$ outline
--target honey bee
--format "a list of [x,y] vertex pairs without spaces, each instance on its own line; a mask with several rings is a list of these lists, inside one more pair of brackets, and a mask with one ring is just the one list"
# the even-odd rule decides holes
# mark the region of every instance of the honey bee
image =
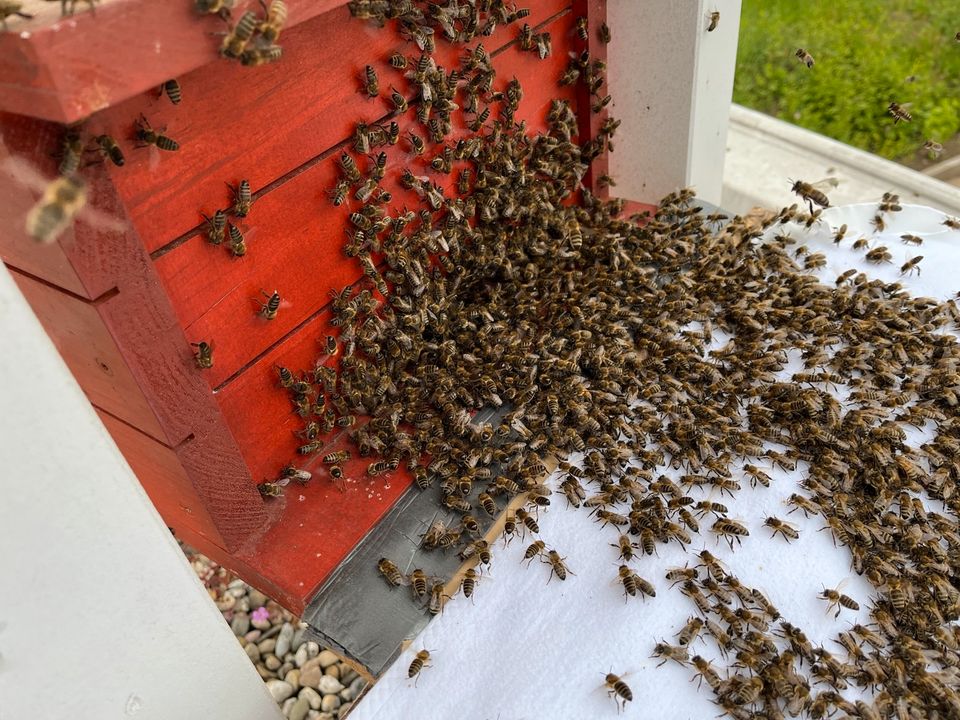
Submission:
[[581,16],[576,19],[575,28],[577,37],[583,42],[587,42],[589,38],[588,25],[588,21],[585,16]]
[[408,679],[411,679],[415,677],[419,678],[419,674],[424,667],[430,667],[426,664],[430,658],[430,651],[423,649],[416,654],[408,669]]
[[653,656],[663,658],[657,666],[658,668],[670,660],[674,661],[681,665],[686,665],[689,660],[688,652],[686,648],[681,646],[674,646],[662,641],[655,645]]
[[368,476],[375,477],[390,471],[392,468],[389,462],[380,461],[371,463],[368,466],[366,472]]
[[408,581],[412,590],[415,599],[421,599],[426,596],[427,590],[427,577],[422,569],[416,568],[408,577]]
[[618,713],[625,709],[626,702],[633,700],[633,695],[631,690],[627,684],[617,675],[612,673],[607,673],[605,677],[605,683],[608,688],[608,695],[614,699],[618,707]]
[[221,18],[225,20],[229,18],[230,12],[235,6],[237,0],[195,0],[194,5],[196,11],[201,13],[218,14]]
[[708,21],[707,32],[713,32],[718,26],[720,18],[720,11],[713,11],[707,14]]
[[235,257],[241,257],[245,255],[247,251],[245,239],[242,232],[237,226],[232,223],[228,223],[229,249]]
[[920,272],[919,263],[923,260],[923,256],[915,256],[903,264],[900,269],[901,274],[905,273],[909,274],[916,270],[919,276]]
[[171,79],[164,82],[160,87],[160,97],[166,94],[171,103],[175,105],[179,104],[182,99],[182,92],[179,83],[176,79]]
[[194,353],[195,362],[198,368],[203,369],[208,369],[213,367],[213,353],[214,347],[212,342],[208,343],[204,341],[190,344],[198,349]]
[[952,230],[960,230],[960,219],[952,217],[947,217],[941,224]]
[[401,114],[407,111],[408,107],[407,101],[402,94],[398,92],[395,88],[391,86],[391,92],[390,99],[396,114]]
[[696,639],[704,626],[704,621],[696,617],[690,617],[676,638],[680,646],[688,646]]
[[764,522],[764,526],[769,527],[773,532],[772,537],[780,533],[787,542],[793,539],[799,539],[799,532],[790,524],[776,517],[770,516]]
[[103,157],[108,158],[117,166],[123,166],[125,162],[123,152],[112,137],[105,134],[95,136],[94,141],[98,145],[98,150]]
[[268,320],[272,320],[276,317],[281,301],[281,297],[276,290],[272,294],[268,294],[264,291],[260,291],[268,300],[264,303],[259,303],[261,307],[258,314]]
[[379,84],[377,74],[372,65],[366,65],[363,72],[364,82],[364,89],[368,97],[375,97],[379,95]]
[[861,608],[858,603],[847,595],[841,593],[837,590],[824,588],[823,592],[818,597],[829,601],[827,612],[829,613],[834,607],[838,607],[834,618],[838,617],[843,607],[852,610],[857,611]]
[[264,498],[275,497],[283,496],[283,489],[281,485],[271,482],[264,482],[257,485],[257,489]]
[[326,464],[339,464],[345,462],[351,458],[351,452],[348,450],[342,450],[326,454],[322,458],[322,462]]
[[22,3],[15,0],[2,0],[0,3],[0,24],[5,32],[9,29],[7,25],[7,18],[11,16],[17,16],[26,19],[32,19],[34,15],[22,12]]
[[794,182],[791,189],[795,193],[808,203],[811,215],[814,211],[813,207],[815,204],[822,208],[829,207],[829,200],[825,193],[815,187],[815,185],[798,180]]
[[[880,212],[877,212],[871,222],[871,224],[874,228],[874,232],[883,232],[885,229],[885,222]],[[855,244],[855,249],[859,249]]]
[[895,125],[901,121],[908,122],[912,121],[912,116],[905,108],[905,107],[895,102],[891,102],[888,106],[887,111],[894,119],[894,123]]
[[813,56],[803,48],[798,48],[795,54],[799,61],[806,65],[808,68],[812,68],[815,63]]
[[244,179],[240,181],[239,186],[233,186],[228,183],[227,185],[230,189],[233,195],[234,200],[233,209],[233,214],[239,217],[245,217],[249,214],[252,204],[251,191],[249,181]]
[[702,682],[706,682],[712,689],[717,690],[721,684],[721,680],[718,674],[712,667],[711,663],[698,655],[691,657],[691,662],[698,672],[692,679],[699,679],[698,690]]
[[240,54],[240,61],[243,66],[258,66],[278,61],[282,56],[282,48],[279,46],[272,46],[260,47],[247,48]]
[[927,139],[922,146],[922,150],[926,151],[933,158],[939,157],[943,150],[943,146],[942,144],[931,139]]
[[287,8],[285,4],[282,0],[271,0],[268,7],[263,0],[259,1],[264,10],[265,18],[258,26],[258,32],[265,42],[269,45],[274,45],[279,37],[287,18]]
[[612,38],[610,29],[606,22],[602,22],[598,28],[598,36],[601,43],[605,44],[609,44]]
[[259,24],[256,14],[252,11],[246,11],[229,33],[225,36],[219,53],[224,57],[234,59],[240,59]]
[[538,524],[534,518],[525,510],[521,508],[516,511],[516,517],[529,531],[537,535],[540,531]]
[[637,549],[637,545],[632,542],[628,535],[622,534],[619,537],[617,544],[611,544],[611,546],[619,549],[619,558],[626,562],[630,562],[634,556],[634,550]]
[[395,52],[389,57],[389,64],[396,69],[406,69],[409,63],[407,57],[401,53]]
[[548,584],[555,574],[559,580],[564,581],[567,577],[568,573],[573,574],[566,566],[564,562],[566,558],[562,558],[556,550],[550,550],[547,554],[547,560],[543,561],[551,566],[550,578],[548,578]]
[[351,184],[354,184],[361,181],[361,175],[353,157],[346,152],[343,152],[340,157],[339,164],[346,180]]
[[436,582],[431,587],[428,605],[428,612],[432,615],[436,615],[441,613],[446,600],[451,598],[444,593],[444,584],[441,582]]
[[388,583],[392,586],[400,586],[403,582],[403,576],[396,565],[387,558],[381,558],[378,562],[377,567],[379,571]]
[[176,141],[162,134],[162,129],[160,132],[154,131],[142,112],[136,122],[136,135],[139,147],[153,145],[162,150],[169,151],[177,151],[180,146]]
[[674,568],[668,571],[665,576],[667,580],[669,580],[675,585],[678,583],[691,580],[696,580],[698,575],[697,570],[693,568],[684,567],[682,568]]
[[478,576],[477,572],[472,568],[468,568],[465,572],[464,576],[461,582],[461,590],[466,598],[471,598],[474,592]]
[[722,518],[715,521],[711,527],[711,530],[718,535],[718,539],[723,536],[733,550],[733,542],[736,541],[738,545],[741,544],[741,537],[748,536],[750,532],[743,525],[735,521],[726,518]]
[[892,256],[885,246],[877,246],[867,252],[865,256],[868,262],[877,264],[885,262],[892,262]]

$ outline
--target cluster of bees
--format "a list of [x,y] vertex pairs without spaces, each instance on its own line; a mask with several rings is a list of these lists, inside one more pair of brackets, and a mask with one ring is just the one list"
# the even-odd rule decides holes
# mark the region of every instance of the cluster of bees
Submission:
[[[551,458],[559,459],[562,497],[611,531],[625,601],[657,596],[639,566],[662,543],[688,547],[707,532],[730,545],[757,541],[721,502],[748,483],[763,491],[774,467],[803,477],[784,510],[822,518],[834,541],[849,552],[852,570],[873,584],[869,624],[857,624],[835,639],[842,652],[815,645],[757,589],[746,587],[706,549],[696,555],[700,564],[672,569],[666,576],[697,609],[673,641],[656,643],[654,656],[689,667],[730,717],[831,717],[837,712],[862,718],[960,717],[960,535],[958,531],[960,458],[960,313],[955,302],[911,297],[903,287],[850,270],[829,287],[808,272],[823,265],[781,228],[791,221],[812,227],[829,200],[807,182],[793,186],[810,210],[788,207],[759,223],[702,213],[689,189],[669,194],[652,217],[623,219],[621,201],[601,201],[579,185],[596,153],[596,139],[578,143],[576,116],[563,99],[551,103],[546,132],[531,132],[514,118],[523,90],[515,79],[496,92],[493,66],[482,44],[467,52],[458,68],[445,71],[430,58],[434,34],[464,40],[522,13],[494,0],[421,4],[405,0],[354,0],[352,13],[381,25],[394,21],[422,53],[412,62],[400,54],[390,65],[411,75],[418,97],[391,99],[392,113],[381,123],[358,126],[353,147],[361,153],[401,141],[400,116],[413,110],[428,138],[408,134],[412,158],[451,180],[447,187],[407,167],[400,170],[400,184],[420,197],[420,210],[389,213],[386,158],[375,154],[363,170],[349,151],[338,158],[342,180],[332,192],[335,205],[352,197],[363,205],[349,214],[345,251],[364,268],[362,281],[334,295],[331,334],[316,366],[298,375],[279,367],[280,380],[304,423],[302,456],[317,456],[337,481],[351,453],[370,458],[369,477],[404,467],[445,515],[420,536],[425,552],[455,553],[469,565],[459,588],[469,598],[494,554],[485,533],[507,505],[504,534],[539,533],[536,514],[553,506],[555,495],[543,479]],[[390,587],[408,586],[428,613],[439,614],[448,600],[446,579],[381,558],[377,568]],[[563,80],[587,83],[599,99],[603,67],[576,52]],[[537,539],[525,549],[525,560],[541,559],[561,582],[572,573],[560,551]],[[819,593],[829,612],[857,611],[861,603],[836,588]],[[291,464],[261,492],[276,496],[291,478],[306,484],[314,474]],[[799,533],[787,519],[770,515],[762,525],[774,536],[791,542]],[[625,679],[609,673],[606,687],[621,707],[633,697]],[[338,428],[350,436],[353,449],[321,454]],[[900,203],[889,193],[878,206],[876,232]],[[452,106],[463,106],[470,134],[452,134]],[[692,652],[697,640],[715,643],[723,662]],[[926,429],[930,439],[916,447],[907,444],[906,426]],[[376,97],[380,79],[364,72],[362,91]],[[431,656],[424,649],[408,669],[416,677]],[[790,356],[799,356],[804,368],[784,376]],[[496,419],[481,423],[474,413],[492,406]],[[833,394],[842,385],[850,392],[843,405]]]
[[[239,61],[243,66],[256,66],[274,62],[282,57],[282,48],[277,43],[287,18],[287,8],[283,0],[273,0],[267,5],[263,0],[259,0],[263,10],[263,18],[259,17],[255,11],[246,10],[225,35],[219,51],[222,57]],[[228,20],[237,0],[193,0],[196,11],[202,14],[216,14],[224,20]]]

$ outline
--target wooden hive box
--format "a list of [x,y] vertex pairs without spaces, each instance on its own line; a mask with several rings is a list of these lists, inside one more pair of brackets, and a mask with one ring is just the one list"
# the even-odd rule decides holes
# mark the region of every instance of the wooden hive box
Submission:
[[[342,252],[348,205],[333,207],[327,195],[337,180],[336,158],[349,146],[355,123],[398,120],[404,133],[417,126],[414,109],[392,118],[388,97],[391,84],[413,102],[414,89],[387,61],[393,51],[416,52],[393,28],[380,29],[351,17],[343,0],[290,0],[280,62],[249,68],[217,56],[225,24],[215,16],[199,16],[188,1],[172,4],[133,0],[103,0],[91,14],[81,2],[75,15],[61,19],[58,5],[36,1],[24,3],[34,19],[9,18],[9,32],[0,33],[0,162],[11,156],[27,159],[45,178],[55,177],[65,124],[78,122],[84,139],[106,134],[116,139],[127,159],[121,168],[107,161],[82,168],[92,206],[99,213],[126,219],[120,231],[85,213],[53,244],[40,246],[24,233],[24,217],[42,191],[16,171],[16,164],[0,164],[0,254],[168,525],[182,538],[298,612],[323,581],[411,484],[404,472],[369,480],[364,473],[368,459],[357,458],[346,465],[347,491],[338,490],[312,460],[315,478],[307,487],[289,486],[283,498],[264,500],[256,488],[297,458],[299,418],[292,413],[288,395],[277,387],[277,365],[304,370],[322,356],[323,340],[330,332],[330,291],[361,280],[360,267]],[[603,9],[599,0],[535,0],[525,21],[537,32],[551,32],[554,53],[544,60],[517,47],[518,22],[481,39],[493,57],[499,90],[514,76],[523,81],[524,97],[516,119],[542,129],[551,98],[563,95],[575,103],[574,90],[556,84],[577,44],[574,19],[585,13],[597,24]],[[232,204],[227,185],[248,179],[255,195],[250,215],[235,220],[247,235],[248,254],[240,258],[206,241],[202,216]],[[176,153],[135,146],[135,121],[141,114],[181,145]],[[405,205],[396,177],[411,160],[404,141],[387,149],[390,162],[385,186],[395,191],[394,207]],[[369,98],[360,92],[360,74],[368,62],[380,73],[381,97]],[[275,320],[259,316],[257,298],[276,289],[285,301]],[[199,370],[190,342],[215,342],[213,368]],[[437,41],[436,62],[452,69],[465,47]],[[157,90],[171,76],[179,78],[184,100],[175,106]],[[580,111],[581,131],[603,119]],[[329,451],[347,446],[347,436],[329,436]],[[452,191],[455,175],[435,178]],[[63,480],[95,484],[95,476]]]

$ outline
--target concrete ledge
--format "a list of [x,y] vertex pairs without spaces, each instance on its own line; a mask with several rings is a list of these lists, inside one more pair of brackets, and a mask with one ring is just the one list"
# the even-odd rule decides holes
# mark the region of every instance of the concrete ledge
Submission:
[[875,201],[888,191],[899,193],[902,202],[930,206],[951,215],[960,215],[960,189],[911,169],[818,134],[737,105],[731,105],[721,206],[734,213],[744,213],[756,206],[778,208],[799,201],[790,190],[790,180],[816,181],[835,176],[840,185],[827,193],[833,205]]

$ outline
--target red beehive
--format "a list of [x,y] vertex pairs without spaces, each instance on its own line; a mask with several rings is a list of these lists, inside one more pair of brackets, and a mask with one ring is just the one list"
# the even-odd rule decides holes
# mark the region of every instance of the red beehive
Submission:
[[[23,232],[24,217],[41,193],[8,165],[0,168],[0,222],[6,230],[0,244],[3,259],[163,517],[175,533],[296,611],[410,484],[403,474],[367,481],[365,460],[346,465],[346,475],[363,479],[342,492],[319,477],[303,489],[291,487],[282,499],[264,501],[256,487],[296,458],[300,421],[277,384],[276,366],[311,368],[328,333],[330,292],[360,279],[360,267],[342,252],[347,206],[333,207],[326,194],[337,182],[336,157],[349,146],[355,123],[397,119],[403,133],[417,126],[413,110],[391,118],[388,96],[392,84],[413,103],[413,88],[387,61],[393,51],[416,52],[392,27],[380,29],[351,17],[343,0],[290,0],[281,62],[248,68],[216,55],[224,25],[216,16],[197,16],[187,1],[173,6],[141,0],[105,0],[96,10],[61,19],[56,7],[37,1],[34,20],[10,19],[10,32],[0,34],[0,131],[3,154],[27,158],[46,178],[54,177],[64,124],[84,120],[80,131],[87,138],[107,133],[118,141],[127,159],[121,168],[106,162],[82,169],[91,205],[99,212],[128,219],[122,232],[84,215],[52,245],[38,245]],[[594,28],[601,19],[600,1],[535,0],[523,22],[552,36],[553,53],[544,60],[517,47],[518,22],[481,39],[493,58],[499,90],[515,75],[525,92],[516,118],[543,129],[550,100],[561,95],[557,82],[577,44],[574,19],[587,13]],[[249,216],[237,221],[248,237],[248,253],[241,259],[205,240],[201,215],[231,205],[227,186],[248,179],[256,198]],[[176,153],[134,146],[134,123],[141,114],[181,145]],[[403,143],[389,149],[387,186],[404,205],[395,177],[411,161]],[[276,288],[285,301],[275,320],[264,320],[255,301]],[[465,47],[438,40],[434,57],[439,65],[454,68]],[[360,74],[367,63],[380,74],[380,98],[367,98],[361,91]],[[214,367],[198,370],[190,342],[214,341]],[[184,100],[176,107],[156,89],[171,76],[179,78]],[[581,131],[601,121],[580,98]],[[348,442],[343,433],[331,440],[330,451]],[[452,189],[454,175],[437,179]]]

